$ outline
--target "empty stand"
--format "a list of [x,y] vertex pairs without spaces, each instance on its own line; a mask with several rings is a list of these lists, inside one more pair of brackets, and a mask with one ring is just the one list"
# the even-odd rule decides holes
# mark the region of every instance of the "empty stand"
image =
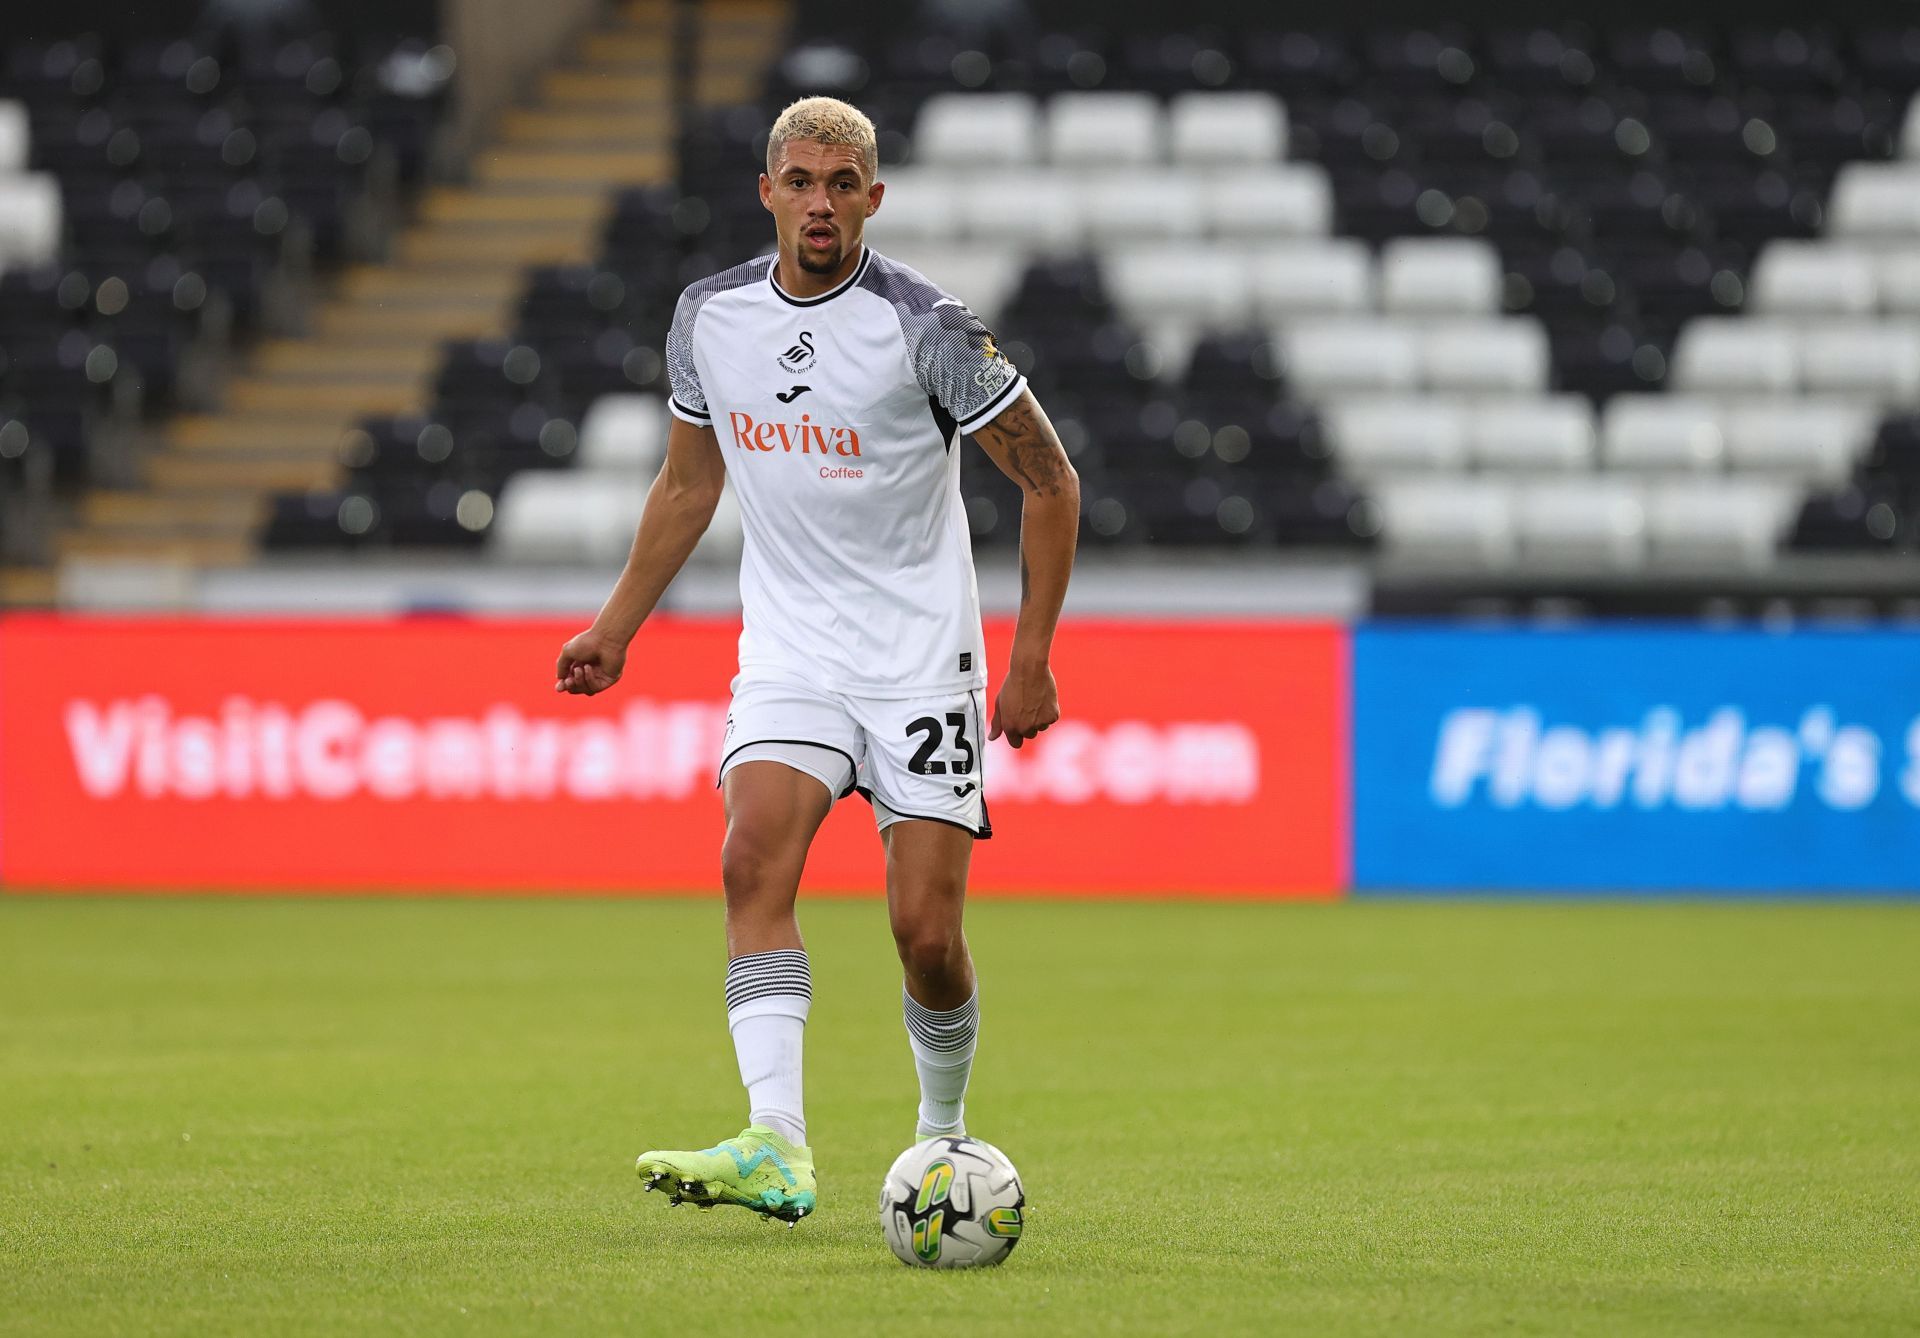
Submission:
[[[425,230],[400,243],[395,270],[349,274],[346,303],[322,314],[333,351],[270,347],[275,375],[241,387],[241,422],[188,419],[172,435],[274,479],[258,427],[283,421],[304,444],[266,533],[274,547],[481,543],[523,560],[617,562],[664,443],[662,338],[681,286],[768,248],[771,230],[752,188],[772,111],[790,95],[838,91],[876,114],[886,193],[869,239],[973,305],[1033,381],[1084,477],[1086,543],[1366,550],[1498,576],[1537,569],[1607,575],[1762,568],[1780,548],[1879,554],[1911,545],[1920,456],[1920,44],[1862,27],[1684,32],[1630,25],[1302,34],[1273,25],[1116,37],[1062,30],[933,43],[903,18],[897,31],[845,34],[822,9],[760,85],[706,60],[701,86],[727,90],[680,110],[675,156],[597,143],[550,157],[523,150],[591,132],[561,117],[645,118],[636,105],[600,106],[577,70],[556,72],[548,100],[509,119],[509,144],[477,162],[478,194],[428,193]],[[417,181],[432,110],[409,122],[350,52],[315,50],[268,73],[193,46],[126,53],[120,76],[196,113],[129,117],[71,93],[45,63],[13,61],[0,115],[0,282],[25,295],[32,257],[84,242],[116,257],[174,255],[180,271],[122,268],[125,337],[105,341],[97,276],[76,308],[44,283],[31,300],[62,335],[29,357],[50,436],[84,443],[117,409],[100,344],[154,385],[201,314],[164,311],[204,285],[210,310],[230,291],[236,325],[261,324],[290,248],[346,256],[384,179]],[[1019,494],[975,451],[961,474],[977,543],[1012,543]],[[664,56],[622,29],[594,40],[651,79]],[[328,366],[383,388],[343,417],[329,400]],[[251,79],[263,110],[208,120],[209,108]],[[729,511],[704,552],[725,560],[739,523]],[[181,183],[149,180],[155,160],[180,163]]]

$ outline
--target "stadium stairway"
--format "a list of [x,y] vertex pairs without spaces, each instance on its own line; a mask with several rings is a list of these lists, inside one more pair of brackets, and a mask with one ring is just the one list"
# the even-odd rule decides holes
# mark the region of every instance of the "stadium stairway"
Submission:
[[[546,72],[530,101],[505,113],[489,146],[475,155],[468,184],[431,188],[384,263],[350,267],[320,303],[305,337],[266,340],[244,360],[215,413],[179,415],[164,426],[138,489],[96,489],[82,501],[76,524],[57,539],[57,558],[67,572],[90,569],[113,585],[115,572],[143,581],[252,559],[271,493],[331,488],[341,479],[340,442],[361,416],[417,412],[427,407],[443,341],[504,336],[528,266],[583,262],[593,257],[610,193],[619,187],[672,181],[675,169],[674,7],[669,0],[630,0],[583,37],[572,62]],[[776,54],[787,20],[786,3],[707,3],[700,5],[689,93],[699,106],[745,101]],[[12,603],[51,603],[56,589],[47,574],[22,572],[5,593]]]

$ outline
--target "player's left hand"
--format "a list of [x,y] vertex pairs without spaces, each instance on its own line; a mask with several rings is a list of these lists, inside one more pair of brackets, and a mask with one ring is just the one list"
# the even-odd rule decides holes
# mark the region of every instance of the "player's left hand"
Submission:
[[997,695],[991,717],[988,736],[989,740],[1004,736],[1015,750],[1059,720],[1061,714],[1055,679],[1049,667],[1042,665],[1036,670],[1010,672]]

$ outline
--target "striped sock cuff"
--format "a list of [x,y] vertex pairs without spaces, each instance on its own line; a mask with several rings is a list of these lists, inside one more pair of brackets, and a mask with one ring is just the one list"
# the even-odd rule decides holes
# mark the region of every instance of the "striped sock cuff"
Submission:
[[749,1002],[769,996],[796,996],[811,1000],[811,976],[808,958],[805,950],[779,950],[734,958],[728,963],[725,979],[726,1004],[730,1012]]
[[965,1049],[975,1043],[978,1027],[977,992],[958,1008],[945,1012],[930,1010],[919,1003],[903,990],[903,1008],[906,1027],[913,1039],[927,1050],[937,1052],[952,1052]]

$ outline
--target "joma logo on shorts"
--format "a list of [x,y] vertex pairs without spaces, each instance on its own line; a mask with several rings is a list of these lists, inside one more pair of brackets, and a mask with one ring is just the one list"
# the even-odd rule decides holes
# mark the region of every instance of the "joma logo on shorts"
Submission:
[[736,446],[745,450],[832,454],[851,457],[861,456],[860,439],[856,430],[850,427],[814,423],[808,414],[802,414],[799,423],[756,421],[748,413],[730,412],[729,421]]

